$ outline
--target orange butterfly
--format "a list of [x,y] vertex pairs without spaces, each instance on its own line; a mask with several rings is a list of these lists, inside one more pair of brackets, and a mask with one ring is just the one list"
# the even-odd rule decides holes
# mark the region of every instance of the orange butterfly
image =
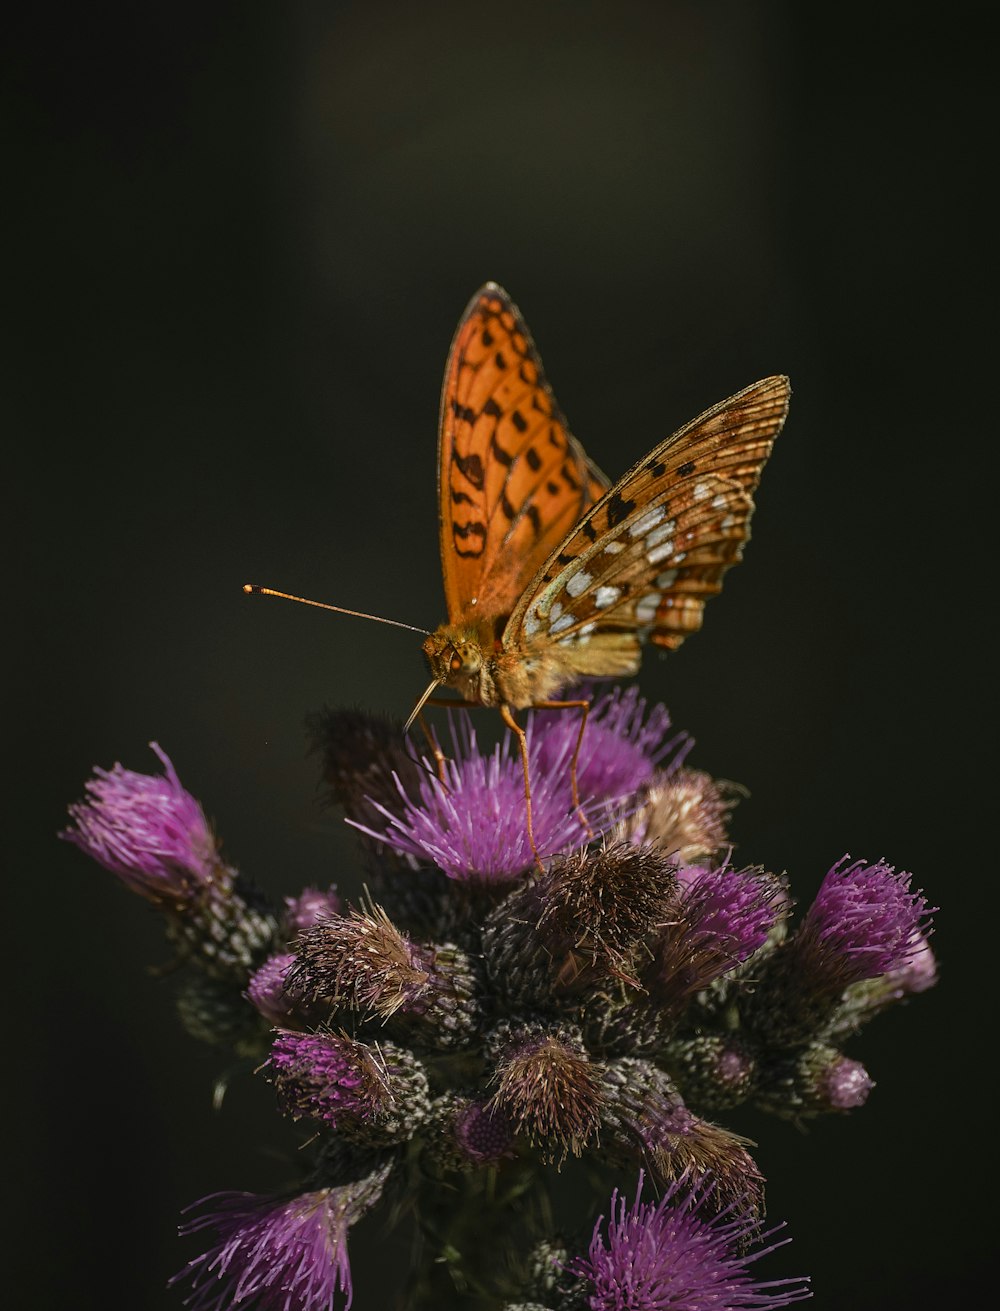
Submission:
[[572,436],[543,371],[542,363],[519,311],[501,287],[489,281],[472,297],[451,344],[442,392],[438,460],[440,544],[448,618],[422,645],[434,677],[407,722],[407,729],[439,686],[455,688],[466,703],[497,707],[519,741],[525,777],[528,834],[533,850],[527,741],[512,712],[529,707],[581,706],[580,747],[588,702],[551,699],[583,678],[631,675],[638,671],[643,639],[673,650],[701,626],[705,599],[721,590],[723,574],[740,559],[753,509],[752,494],[787,412],[790,389],[786,376],[768,377],[709,409],[656,446],[612,487]]

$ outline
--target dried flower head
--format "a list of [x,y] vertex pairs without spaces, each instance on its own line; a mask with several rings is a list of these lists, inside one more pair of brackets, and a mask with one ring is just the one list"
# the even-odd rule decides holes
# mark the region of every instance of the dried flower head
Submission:
[[324,1000],[332,1009],[344,1008],[386,1020],[406,1020],[419,1028],[421,1039],[431,1046],[446,1047],[461,1045],[475,1026],[479,1013],[473,968],[466,954],[453,944],[420,944],[398,929],[381,907],[371,902],[364,908],[351,908],[347,915],[327,916],[300,935],[295,944],[295,956],[284,983],[289,993],[316,1004]]
[[736,785],[715,780],[707,773],[682,767],[674,772],[658,771],[640,798],[641,804],[622,824],[622,836],[638,844],[651,844],[682,866],[710,862],[728,845],[726,824],[731,810],[742,792]]
[[545,1161],[562,1160],[570,1153],[579,1156],[598,1130],[602,1103],[601,1068],[592,1063],[578,1033],[565,1026],[502,1024],[489,1039],[488,1049],[495,1055],[495,1092],[486,1107],[490,1112],[500,1111],[532,1144],[539,1146]]
[[763,1214],[763,1176],[748,1150],[749,1140],[697,1116],[686,1105],[669,1074],[648,1060],[622,1058],[608,1063],[603,1071],[603,1120],[602,1149],[611,1161],[621,1164],[646,1163],[658,1184],[668,1184],[684,1175],[692,1182],[712,1179],[711,1206],[734,1206],[741,1212],[757,1215]]
[[528,892],[538,908],[532,928],[539,948],[550,961],[550,988],[556,991],[589,989],[614,977],[639,985],[634,977],[648,950],[647,941],[667,921],[674,885],[674,867],[654,850],[622,842],[604,843],[592,851],[585,850],[553,861],[546,872],[533,882]]

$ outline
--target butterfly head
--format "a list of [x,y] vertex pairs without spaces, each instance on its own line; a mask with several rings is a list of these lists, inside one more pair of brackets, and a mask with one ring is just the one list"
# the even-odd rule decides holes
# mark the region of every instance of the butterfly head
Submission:
[[433,677],[443,685],[455,688],[466,700],[483,701],[483,682],[490,682],[486,666],[487,662],[480,634],[463,627],[443,625],[423,642],[423,648]]

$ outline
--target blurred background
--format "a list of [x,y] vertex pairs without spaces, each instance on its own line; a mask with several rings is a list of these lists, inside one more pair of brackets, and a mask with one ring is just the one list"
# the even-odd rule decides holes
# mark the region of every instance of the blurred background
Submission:
[[[523,309],[570,425],[612,477],[702,409],[770,372],[792,376],[792,411],[760,486],[753,542],[696,637],[674,656],[647,655],[639,685],[698,740],[690,762],[749,789],[732,822],[739,859],[786,870],[801,902],[845,852],[909,869],[937,906],[940,987],[879,1020],[849,1048],[878,1082],[866,1108],[807,1130],[737,1113],[725,1122],[756,1139],[773,1218],[790,1221],[780,1274],[812,1273],[817,1308],[890,1309],[961,1304],[984,1272],[992,1101],[980,1038],[994,935],[983,900],[991,865],[984,740],[994,678],[978,575],[992,496],[981,450],[996,438],[984,389],[989,270],[985,234],[986,7],[956,5],[925,27],[909,7],[775,3],[470,3],[190,4],[27,8],[9,35],[3,95],[8,139],[7,515],[15,606],[8,604],[9,912],[17,1036],[7,1083],[16,1171],[8,1176],[34,1306],[176,1308],[164,1281],[198,1248],[174,1236],[180,1207],[219,1188],[265,1190],[282,1181],[293,1145],[262,1079],[235,1084],[220,1115],[210,1107],[218,1060],[179,1030],[157,916],[55,835],[94,764],[153,771],[156,739],[215,822],[230,859],[276,897],[333,879],[353,894],[360,879],[350,832],[316,804],[317,763],[306,755],[303,716],[327,703],[406,714],[427,679],[416,636],[241,593],[248,580],[432,628],[444,617],[436,529],[436,414],[445,355],[461,309],[483,280],[498,279]],[[359,1311],[383,1306],[384,1240],[376,1225],[352,1242]]]

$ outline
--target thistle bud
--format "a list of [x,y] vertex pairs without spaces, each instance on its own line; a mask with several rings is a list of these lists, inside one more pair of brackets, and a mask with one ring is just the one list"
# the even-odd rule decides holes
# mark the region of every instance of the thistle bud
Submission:
[[844,1113],[862,1106],[875,1085],[864,1066],[824,1043],[816,1042],[795,1055],[764,1066],[754,1100],[760,1108],[781,1118],[798,1121],[828,1113]]
[[449,1092],[436,1099],[432,1104],[423,1132],[426,1140],[425,1154],[440,1170],[468,1172],[499,1164],[502,1160],[513,1157],[514,1128],[504,1113],[497,1107],[490,1108],[479,1098],[456,1092]]

